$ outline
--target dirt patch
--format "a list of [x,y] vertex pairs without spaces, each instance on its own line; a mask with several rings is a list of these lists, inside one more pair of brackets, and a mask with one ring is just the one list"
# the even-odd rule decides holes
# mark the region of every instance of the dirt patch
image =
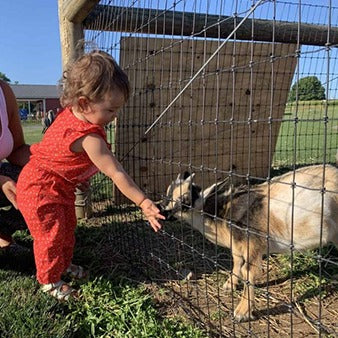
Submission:
[[[240,298],[240,294],[222,291],[221,285],[214,280],[213,276],[205,276],[201,279],[187,282],[169,281],[165,284],[169,292],[163,293],[162,287],[155,283],[151,284],[149,288],[159,303],[162,315],[171,317],[179,315],[193,321],[206,330],[209,336],[216,337],[245,337],[249,336],[258,337],[292,337],[319,336],[319,332],[324,336],[336,337],[338,330],[336,319],[338,312],[338,297],[337,288],[331,288],[330,292],[324,297],[314,296],[304,301],[297,299],[291,299],[290,282],[289,280],[281,284],[277,284],[269,288],[269,298],[264,293],[264,289],[256,289],[256,303],[255,320],[244,323],[238,323],[234,321],[232,316],[233,310]],[[296,283],[302,283],[299,279]]]

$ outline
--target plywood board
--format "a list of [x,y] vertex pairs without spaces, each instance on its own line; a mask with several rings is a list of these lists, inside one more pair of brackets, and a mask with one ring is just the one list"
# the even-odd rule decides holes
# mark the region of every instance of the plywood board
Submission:
[[159,198],[165,191],[168,184],[180,172],[187,170],[195,172],[197,183],[206,186],[219,178],[224,178],[230,174],[237,180],[244,180],[248,175],[263,179],[267,177],[277,137],[296,63],[295,53],[296,45],[242,42],[229,42],[210,63],[203,72],[179,98],[147,136],[143,135],[147,129],[218,47],[219,41],[162,39],[150,38],[123,38],[121,42],[120,63],[128,74],[133,94],[118,120],[116,144],[117,155],[126,169],[139,185],[154,198]]

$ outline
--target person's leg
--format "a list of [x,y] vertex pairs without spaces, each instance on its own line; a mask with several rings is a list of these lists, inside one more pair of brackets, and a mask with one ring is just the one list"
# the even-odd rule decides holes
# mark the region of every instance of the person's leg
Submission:
[[64,241],[67,237],[69,230],[67,226],[68,221],[67,216],[67,208],[63,204],[51,201],[50,199],[53,195],[49,194],[47,188],[42,195],[40,186],[34,185],[28,190],[20,186],[20,179],[18,188],[21,192],[18,196],[17,200],[20,210],[24,216],[33,239],[34,256],[37,272],[37,279],[41,286],[41,290],[60,300],[67,300],[69,296],[76,296],[77,292],[61,279],[61,275],[67,268],[64,253]]
[[41,285],[41,290],[60,300],[67,300],[71,297],[78,297],[78,292],[60,278],[64,272],[65,272],[72,257],[74,241],[73,234],[76,224],[73,225],[72,220],[68,218],[68,207],[60,204],[49,204],[38,207],[38,213],[39,222],[32,223],[28,221],[29,227],[34,240],[34,255],[36,264],[38,281]]
[[[13,207],[10,202],[2,191],[0,189],[0,248],[5,248],[10,246],[13,242],[12,235],[15,231],[20,230],[27,229],[27,226],[20,212]],[[0,175],[9,177],[15,181],[16,181],[22,168],[18,166],[7,163],[1,163],[0,170]]]
[[67,267],[66,265],[67,259],[65,259],[64,244],[63,244],[68,235],[68,230],[67,225],[68,221],[64,206],[60,204],[46,204],[37,208],[37,218],[26,218],[30,230],[34,240],[33,246],[34,248],[34,254],[37,271],[37,278],[40,284],[48,284],[60,281],[61,276]]
[[82,266],[72,264],[73,253],[75,244],[75,230],[77,222],[74,205],[69,205],[66,212],[67,216],[68,224],[67,222],[68,230],[68,234],[64,242],[64,249],[65,265],[67,268],[65,274],[72,279],[84,279],[88,277],[88,272],[84,270]]
[[74,205],[67,205],[69,206],[65,206],[65,211],[67,222],[67,235],[64,240],[63,244],[63,248],[65,261],[64,263],[67,269],[69,267],[72,261],[74,248],[75,244],[75,230],[77,223],[77,221],[75,213],[75,209]]

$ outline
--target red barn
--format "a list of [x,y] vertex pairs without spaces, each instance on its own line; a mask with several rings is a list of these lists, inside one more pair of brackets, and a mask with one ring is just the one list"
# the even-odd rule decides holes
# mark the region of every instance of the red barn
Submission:
[[18,103],[21,108],[27,109],[29,117],[40,118],[47,112],[52,109],[56,114],[57,109],[61,107],[59,99],[59,89],[57,85],[41,85],[19,84],[10,84],[11,87],[17,99]]

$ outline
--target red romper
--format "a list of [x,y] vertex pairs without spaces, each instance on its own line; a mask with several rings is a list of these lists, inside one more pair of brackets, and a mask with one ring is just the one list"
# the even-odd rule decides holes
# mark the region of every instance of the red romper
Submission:
[[34,252],[38,281],[42,284],[54,283],[60,280],[61,276],[71,263],[75,241],[74,231],[77,223],[75,213],[75,189],[78,184],[86,181],[98,171],[85,152],[75,153],[70,150],[72,143],[86,134],[95,133],[101,136],[107,143],[105,131],[101,126],[91,124],[75,117],[67,107],[63,112],[59,114],[54,122],[47,131],[40,143],[32,145],[30,161],[22,170],[17,183],[17,200],[18,206],[24,217],[34,241]]

